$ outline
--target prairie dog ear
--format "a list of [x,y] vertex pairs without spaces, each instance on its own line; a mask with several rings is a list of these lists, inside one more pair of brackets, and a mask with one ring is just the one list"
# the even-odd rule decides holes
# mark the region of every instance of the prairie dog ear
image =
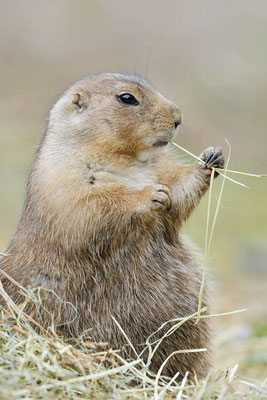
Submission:
[[87,94],[80,92],[78,92],[73,95],[72,102],[76,106],[79,111],[83,111],[84,109],[88,107],[89,100],[89,96]]

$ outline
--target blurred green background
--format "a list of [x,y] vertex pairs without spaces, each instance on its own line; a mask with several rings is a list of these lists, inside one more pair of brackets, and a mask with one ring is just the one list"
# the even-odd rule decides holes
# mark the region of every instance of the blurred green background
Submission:
[[[26,181],[32,158],[40,136],[45,129],[49,109],[64,89],[77,79],[91,73],[103,71],[123,71],[136,72],[147,76],[165,96],[180,105],[185,120],[176,142],[196,154],[211,145],[221,145],[227,153],[226,137],[233,147],[229,168],[254,173],[267,173],[267,2],[263,0],[240,0],[226,1],[212,0],[192,1],[185,0],[147,1],[103,0],[96,1],[82,0],[43,0],[1,1],[0,26],[1,75],[0,80],[0,118],[1,122],[0,143],[0,249],[4,250],[10,237],[15,230],[22,207]],[[210,256],[210,263],[217,282],[212,298],[212,311],[220,312],[246,308],[246,313],[216,319],[215,366],[232,366],[239,361],[241,372],[261,379],[267,371],[267,180],[232,176],[251,187],[246,189],[230,182],[226,182]],[[207,202],[205,198],[184,229],[200,248],[204,249],[205,225]],[[212,198],[215,207],[221,181],[219,177]]]

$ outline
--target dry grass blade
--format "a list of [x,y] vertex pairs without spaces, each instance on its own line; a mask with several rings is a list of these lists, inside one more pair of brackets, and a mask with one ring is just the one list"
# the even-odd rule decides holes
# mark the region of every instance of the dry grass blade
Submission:
[[209,224],[210,218],[211,200],[212,190],[214,178],[214,172],[215,174],[214,168],[212,171],[210,183],[210,187],[208,201],[207,215],[206,224],[205,245],[204,267],[203,270],[201,284],[199,293],[198,308],[197,318],[195,324],[198,324],[200,319],[201,310],[203,293],[204,291],[206,273],[207,269],[208,259],[208,244]]
[[[219,173],[223,173],[225,172],[240,175],[251,177],[262,178],[266,178],[267,176],[267,174],[255,174],[239,171],[225,169],[213,168]],[[172,142],[170,143],[187,154],[196,159],[202,162],[204,161],[197,156],[181,146],[176,143]],[[226,142],[229,144],[228,140],[226,138]],[[237,182],[235,182],[239,184],[241,183]]]
[[[209,226],[210,217],[211,201],[212,192],[214,177],[215,170],[213,169],[212,171],[210,185],[209,196],[208,201],[207,216],[206,227],[205,246],[204,267],[201,284],[199,295],[198,308],[198,314],[196,324],[199,322],[200,316],[200,312],[202,304],[202,298],[204,289],[206,272],[207,270],[208,260],[211,243],[216,222],[223,192],[225,180],[227,176],[223,174],[223,178],[219,195],[214,215],[211,229],[209,234]],[[231,152],[231,147],[229,143],[226,138],[226,141],[229,148],[229,152],[226,163],[225,174],[227,171],[228,165],[230,160]]]
[[177,400],[181,400],[183,392],[183,390],[185,386],[186,380],[187,382],[188,373],[189,372],[187,372],[184,377],[182,381],[180,390],[179,391],[176,398]]
[[221,172],[223,173],[225,172],[234,174],[246,176],[251,177],[262,178],[266,178],[267,176],[267,175],[261,174],[255,174],[244,172],[232,170],[218,169],[216,167],[216,172],[217,170],[220,174]]
[[[139,358],[139,356],[136,350],[128,337],[125,332],[122,328],[118,322],[115,318],[114,316],[111,316],[113,320],[116,324],[119,329],[125,338],[127,342],[133,351],[136,357]],[[140,362],[142,361],[141,359]]]
[[0,257],[10,258],[9,257],[11,256],[8,254],[0,252]]
[[52,383],[44,386],[40,388],[42,389],[50,389],[56,386],[62,386],[85,381],[89,381],[98,380],[105,377],[123,372],[129,368],[129,369],[133,366],[141,362],[141,360],[134,360],[126,365],[120,366],[112,369],[99,372],[94,374],[82,376],[80,376],[76,378],[69,379],[65,381],[56,381],[56,380]]
[[[175,355],[175,354],[190,353],[200,352],[207,351],[207,349],[186,349],[182,350],[179,350],[175,351],[169,355],[166,359],[162,364],[159,369],[156,376],[155,383],[154,396],[154,400],[158,400],[158,394],[159,380],[163,369],[171,357]],[[187,377],[188,373],[187,374],[186,372],[185,377]],[[182,388],[182,386],[179,387]]]
[[[207,215],[206,224],[205,243],[204,266],[202,277],[201,285],[199,295],[198,307],[198,311],[197,318],[195,323],[197,324],[200,319],[202,300],[204,290],[206,273],[208,261],[208,257],[212,238],[219,209],[225,181],[227,179],[237,184],[248,188],[247,186],[240,182],[234,180],[226,175],[228,172],[230,173],[259,178],[267,177],[267,175],[260,175],[242,172],[230,170],[228,170],[228,166],[230,158],[231,150],[230,144],[227,139],[225,139],[229,148],[229,155],[227,160],[225,169],[212,168],[212,171],[210,185],[208,201]],[[215,172],[219,173],[223,178],[222,184],[214,216],[210,233],[209,232],[210,217],[211,203],[211,198],[213,185],[214,175]],[[171,142],[173,145],[192,157],[202,162],[204,162],[200,158],[176,143]]]

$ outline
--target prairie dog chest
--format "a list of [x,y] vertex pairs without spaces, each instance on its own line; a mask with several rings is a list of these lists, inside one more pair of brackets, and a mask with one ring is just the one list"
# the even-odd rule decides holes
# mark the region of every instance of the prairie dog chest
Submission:
[[124,170],[119,170],[115,173],[122,178],[127,186],[133,190],[140,191],[146,187],[158,183],[157,180],[158,180],[156,171],[157,157],[158,153],[163,151],[160,149],[155,149],[151,150],[142,152],[139,155],[136,164],[129,167]]
[[124,171],[126,172],[120,172],[121,177],[125,183],[125,185],[134,190],[139,191],[143,190],[146,186],[148,186],[152,185],[156,183],[156,176],[152,166],[150,165],[143,165],[145,166],[131,167]]
[[122,185],[134,191],[141,191],[147,186],[154,185],[157,181],[154,165],[147,163],[142,164],[140,162],[136,165],[130,166],[123,168],[118,168],[103,166],[102,167],[90,165],[90,167],[88,163],[87,175],[86,179],[88,180],[88,176],[90,175],[89,180],[92,185],[96,188],[102,185]]

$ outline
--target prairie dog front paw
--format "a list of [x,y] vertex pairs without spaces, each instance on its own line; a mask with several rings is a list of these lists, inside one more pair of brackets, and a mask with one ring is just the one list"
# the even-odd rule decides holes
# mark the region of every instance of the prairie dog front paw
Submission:
[[160,210],[170,211],[171,207],[171,201],[169,189],[167,186],[161,185],[156,185],[152,187],[151,196],[151,208],[154,210]]
[[[199,161],[197,163],[198,167],[202,169],[204,173],[208,176],[210,176],[212,171],[211,167],[222,169],[224,166],[225,161],[224,157],[222,153],[222,148],[220,147],[209,147],[201,153],[200,158],[201,159],[202,159],[204,163],[203,163]],[[215,172],[215,177],[219,174]]]

